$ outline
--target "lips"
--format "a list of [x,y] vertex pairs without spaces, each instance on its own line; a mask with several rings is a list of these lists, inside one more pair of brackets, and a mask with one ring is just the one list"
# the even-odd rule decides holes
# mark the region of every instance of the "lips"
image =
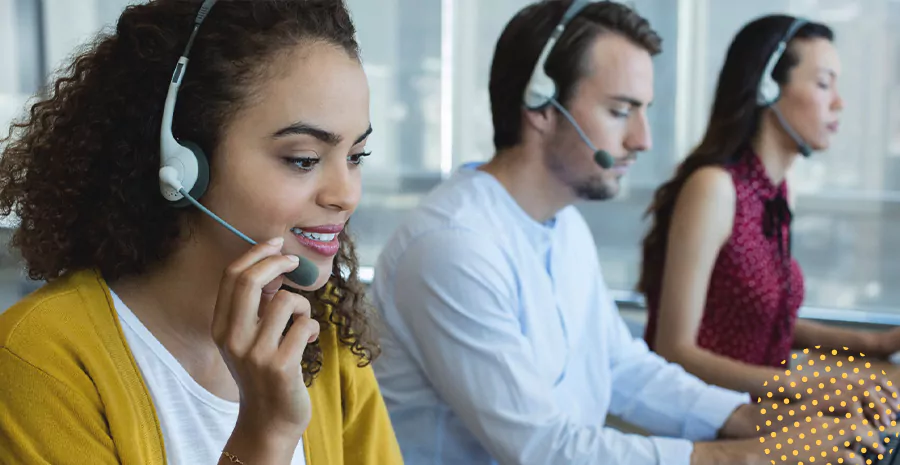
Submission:
[[617,173],[623,175],[627,173],[634,162],[634,159],[628,157],[627,159],[619,161],[612,167],[612,170]]
[[322,226],[308,226],[291,228],[291,231],[298,242],[301,245],[320,255],[331,257],[338,253],[340,246],[340,242],[337,235],[343,230],[343,225],[326,225]]
[[344,226],[343,224],[333,224],[331,225],[307,226],[300,226],[293,228],[302,230],[306,232],[329,234],[329,233],[334,234],[340,233],[343,230]]

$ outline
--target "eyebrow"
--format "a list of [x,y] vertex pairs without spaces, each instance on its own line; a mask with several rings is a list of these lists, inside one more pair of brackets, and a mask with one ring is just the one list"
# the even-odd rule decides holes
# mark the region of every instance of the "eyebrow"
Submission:
[[[626,103],[634,107],[639,108],[644,106],[644,102],[641,101],[634,98],[623,95],[612,95],[610,99],[621,102]],[[652,101],[645,106],[649,107],[652,106]]]
[[830,68],[822,67],[817,68],[817,72],[822,73],[826,73],[830,76],[833,77],[837,77],[837,74],[835,70]]
[[[306,135],[311,136],[329,145],[335,146],[342,142],[343,137],[333,132],[325,130],[314,125],[302,122],[297,122],[281,129],[272,134],[272,138],[280,138],[292,135]],[[373,129],[370,124],[365,132],[356,139],[353,145],[357,145],[367,138],[372,133]]]
[[356,145],[362,142],[372,133],[373,129],[371,125],[372,124],[370,124],[366,131],[358,137],[355,141],[353,145]]

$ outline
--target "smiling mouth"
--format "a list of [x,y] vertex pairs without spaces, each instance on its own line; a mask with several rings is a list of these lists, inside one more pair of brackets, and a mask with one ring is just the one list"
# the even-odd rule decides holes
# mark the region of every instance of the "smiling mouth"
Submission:
[[327,243],[333,241],[337,237],[337,233],[322,233],[305,231],[299,228],[292,228],[291,231],[296,235],[304,237],[314,241]]
[[299,244],[309,250],[319,255],[327,257],[333,257],[340,251],[340,245],[339,234],[343,227],[341,224],[337,226],[311,227],[305,228],[291,228],[291,232]]

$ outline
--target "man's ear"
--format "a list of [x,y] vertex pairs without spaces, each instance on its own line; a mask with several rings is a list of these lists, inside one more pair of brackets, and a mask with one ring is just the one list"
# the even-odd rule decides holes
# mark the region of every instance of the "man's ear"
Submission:
[[527,125],[531,127],[540,134],[547,134],[552,131],[556,124],[556,113],[550,105],[549,105],[539,110],[530,110],[522,106],[522,113],[523,125]]

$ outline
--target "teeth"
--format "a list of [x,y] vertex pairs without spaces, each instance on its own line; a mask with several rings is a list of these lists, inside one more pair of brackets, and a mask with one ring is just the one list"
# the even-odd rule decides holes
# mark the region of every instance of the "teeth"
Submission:
[[292,232],[294,233],[316,241],[325,242],[329,242],[333,241],[337,234],[331,233],[317,233],[307,232],[302,230],[298,228],[292,228]]

